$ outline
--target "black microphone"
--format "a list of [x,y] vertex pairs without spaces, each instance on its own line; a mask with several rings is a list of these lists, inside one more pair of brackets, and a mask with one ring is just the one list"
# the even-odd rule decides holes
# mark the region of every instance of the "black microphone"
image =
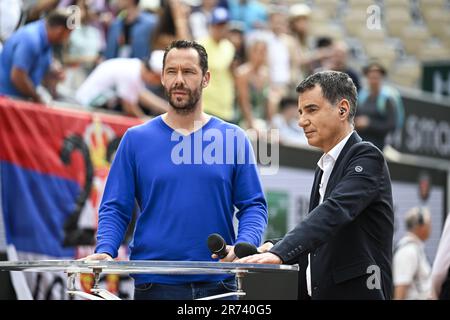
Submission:
[[255,245],[245,242],[240,242],[235,245],[234,250],[235,255],[239,258],[243,258],[252,255],[257,254],[259,253]]
[[219,234],[215,233],[208,236],[207,243],[209,249],[212,253],[217,255],[220,259],[222,259],[226,257],[228,253],[226,247],[226,242]]

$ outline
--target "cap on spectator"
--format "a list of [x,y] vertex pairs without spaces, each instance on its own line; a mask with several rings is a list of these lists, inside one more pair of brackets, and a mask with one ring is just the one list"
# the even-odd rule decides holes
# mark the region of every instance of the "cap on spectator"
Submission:
[[212,11],[210,19],[210,24],[214,25],[217,24],[223,24],[228,22],[229,20],[229,16],[228,12],[225,8],[221,7],[217,7]]
[[292,5],[289,9],[289,18],[292,19],[299,17],[306,17],[310,16],[311,12],[311,10],[309,6],[305,4],[294,4],[296,5]]
[[163,67],[163,63],[164,51],[162,50],[154,50],[151,54],[151,55],[148,61],[147,65],[150,70],[156,73],[162,73]]

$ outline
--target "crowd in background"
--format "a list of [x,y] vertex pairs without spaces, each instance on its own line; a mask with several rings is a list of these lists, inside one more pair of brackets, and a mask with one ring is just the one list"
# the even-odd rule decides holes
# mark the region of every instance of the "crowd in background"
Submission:
[[[0,88],[12,77],[15,60],[30,58],[27,54],[20,59],[8,50],[8,40],[12,43],[16,34],[21,30],[47,17],[52,10],[66,8],[71,15],[68,21],[72,23],[69,38],[51,42],[53,57],[46,73],[30,75],[30,80],[36,84],[36,93],[31,90],[0,90],[0,94],[26,98],[49,104],[51,100],[61,101],[80,106],[115,110],[131,116],[154,116],[164,112],[164,95],[157,78],[152,76],[149,60],[152,52],[163,49],[174,39],[193,39],[205,46],[209,56],[208,61],[212,76],[210,84],[204,93],[205,111],[225,120],[262,132],[272,128],[279,128],[281,143],[307,144],[298,122],[295,87],[304,78],[317,71],[336,70],[348,73],[362,95],[359,112],[355,120],[356,129],[366,138],[383,148],[386,135],[399,127],[402,107],[392,87],[383,84],[387,69],[375,62],[363,71],[368,81],[362,80],[362,70],[354,70],[347,64],[349,49],[345,42],[331,37],[315,37],[310,35],[309,24],[312,9],[305,4],[261,3],[255,0],[207,0],[203,1],[159,0],[5,0],[0,11],[2,17],[0,39],[5,49],[1,57],[4,67],[0,69]],[[34,68],[29,63],[24,63],[29,70]]]

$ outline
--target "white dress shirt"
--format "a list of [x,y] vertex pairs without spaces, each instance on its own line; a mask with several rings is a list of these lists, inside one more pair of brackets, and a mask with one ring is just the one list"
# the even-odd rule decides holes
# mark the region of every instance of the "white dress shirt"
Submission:
[[[329,179],[334,167],[335,163],[348,140],[353,133],[353,131],[348,134],[348,135],[332,148],[329,152],[322,155],[317,164],[323,172],[321,180],[319,187],[319,192],[320,196],[319,205],[323,202],[324,197]],[[311,281],[310,258],[310,254],[308,254],[308,266],[306,271],[307,289],[309,295],[312,296]]]
[[450,212],[447,216],[445,224],[438,247],[434,262],[432,268],[431,278],[432,280],[432,289],[436,297],[438,297],[441,291],[442,285],[445,282],[450,265]]

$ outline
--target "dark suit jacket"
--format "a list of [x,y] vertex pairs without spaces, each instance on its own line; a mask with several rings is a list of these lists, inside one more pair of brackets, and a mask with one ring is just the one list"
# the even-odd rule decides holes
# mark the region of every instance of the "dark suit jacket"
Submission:
[[390,177],[386,162],[381,151],[372,144],[364,141],[354,131],[339,155],[329,179],[322,204],[318,206],[320,198],[319,191],[322,170],[317,167],[310,200],[310,209],[306,218],[276,244],[270,251],[280,257],[284,263],[296,263],[300,264],[299,285],[299,299],[307,299],[306,276],[307,256],[310,252],[312,299],[391,299],[392,283],[391,265],[392,259],[393,224],[394,220]]

